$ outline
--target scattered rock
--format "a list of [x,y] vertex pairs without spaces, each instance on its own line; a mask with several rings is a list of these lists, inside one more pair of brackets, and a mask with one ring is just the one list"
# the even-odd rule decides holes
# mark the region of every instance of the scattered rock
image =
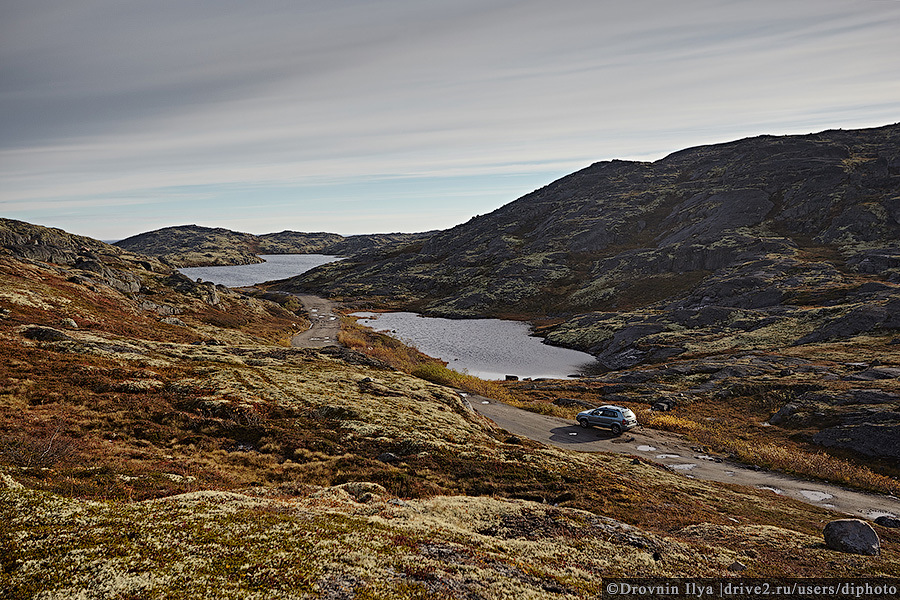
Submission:
[[838,399],[837,404],[841,405],[856,404],[877,404],[900,403],[900,394],[885,392],[880,389],[851,389],[845,397]]
[[173,316],[169,316],[164,318],[159,321],[162,323],[170,325],[186,327],[187,325],[182,320],[178,318]]
[[4,319],[8,317],[11,313],[12,312],[8,309],[2,308],[4,309],[0,309],[0,319]]
[[875,523],[884,527],[893,528],[900,528],[900,518],[892,517],[884,515],[875,519]]
[[824,539],[827,546],[831,549],[854,554],[876,556],[880,554],[880,541],[876,532],[867,522],[859,519],[840,519],[828,523],[823,530]]
[[78,329],[78,325],[77,324],[73,319],[69,318],[64,318],[60,323],[62,327],[65,327],[71,329]]
[[748,569],[746,564],[736,561],[729,565],[728,570],[735,572],[742,572]]
[[397,463],[402,459],[397,455],[390,452],[384,452],[377,457],[377,460],[389,464],[393,464]]
[[577,406],[587,408],[594,408],[596,405],[593,403],[582,400],[575,399],[571,398],[557,398],[552,401],[555,405],[564,407],[573,406]]
[[519,377],[515,375],[506,375],[505,378],[506,381],[518,381],[519,379]]

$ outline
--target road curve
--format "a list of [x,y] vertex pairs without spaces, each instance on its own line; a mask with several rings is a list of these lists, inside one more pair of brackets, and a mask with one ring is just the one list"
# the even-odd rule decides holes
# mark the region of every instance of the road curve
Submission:
[[339,345],[338,336],[340,329],[340,318],[334,311],[335,304],[327,299],[312,295],[305,295],[295,294],[294,296],[301,302],[311,321],[311,326],[308,330],[295,334],[291,340],[292,347],[315,348]]
[[890,496],[860,492],[825,483],[809,481],[769,471],[759,470],[723,459],[703,451],[676,434],[640,427],[617,437],[597,428],[583,429],[573,421],[529,412],[479,396],[468,394],[467,398],[474,409],[510,433],[561,448],[586,452],[612,452],[632,455],[661,464],[674,471],[692,478],[751,486],[832,510],[871,520],[882,515],[900,517],[900,499]]

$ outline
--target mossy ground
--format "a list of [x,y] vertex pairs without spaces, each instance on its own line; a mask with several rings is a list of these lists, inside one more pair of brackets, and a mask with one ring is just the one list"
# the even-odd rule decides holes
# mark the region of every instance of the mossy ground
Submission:
[[[879,528],[884,548],[881,557],[854,557],[827,550],[819,543],[822,525],[836,515],[821,509],[748,489],[698,482],[622,456],[578,454],[517,440],[470,410],[456,391],[403,373],[365,355],[346,350],[307,350],[285,347],[297,315],[266,300],[227,295],[216,309],[243,320],[227,327],[210,323],[208,305],[164,290],[168,301],[183,307],[184,327],[161,325],[124,296],[107,290],[87,293],[48,268],[4,263],[3,307],[11,312],[0,321],[0,455],[3,488],[0,492],[0,588],[6,598],[302,598],[306,597],[443,598],[469,595],[490,598],[594,597],[604,576],[638,573],[665,575],[726,575],[734,559],[749,565],[745,575],[900,575],[897,533]],[[80,328],[64,330],[68,339],[45,343],[22,335],[32,325],[57,327],[63,318],[73,318]],[[40,274],[40,283],[28,283],[25,273]]]

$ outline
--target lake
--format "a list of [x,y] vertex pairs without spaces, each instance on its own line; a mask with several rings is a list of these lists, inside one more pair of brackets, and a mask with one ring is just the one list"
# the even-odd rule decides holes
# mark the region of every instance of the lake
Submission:
[[200,279],[229,287],[242,287],[273,280],[288,278],[305,272],[321,265],[342,259],[337,256],[314,254],[287,254],[283,255],[259,255],[267,262],[245,265],[200,267],[182,268],[178,270],[192,279]]
[[[361,324],[389,334],[416,347],[426,354],[447,361],[449,368],[488,379],[501,379],[508,375],[515,375],[521,378],[565,378],[578,374],[591,374],[597,363],[590,354],[543,344],[541,339],[530,335],[530,326],[524,322],[494,319],[449,319],[426,317],[410,312],[388,313],[354,313]],[[180,272],[193,279],[199,279],[231,287],[241,287],[297,275],[323,264],[340,260],[337,256],[310,254],[260,255],[267,262],[247,265],[181,268]]]
[[386,333],[417,348],[426,354],[448,362],[448,368],[487,379],[502,379],[507,375],[515,375],[521,378],[567,378],[572,375],[591,374],[597,363],[591,354],[544,344],[540,338],[532,336],[530,326],[524,322],[494,319],[451,319],[426,317],[410,312],[398,312],[380,313],[358,312],[351,315],[357,317],[360,324]]

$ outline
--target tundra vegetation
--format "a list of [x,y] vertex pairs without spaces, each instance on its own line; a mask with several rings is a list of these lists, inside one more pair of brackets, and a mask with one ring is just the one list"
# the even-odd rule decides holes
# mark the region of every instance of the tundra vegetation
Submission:
[[53,229],[0,219],[0,593],[6,598],[593,598],[606,577],[620,575],[699,576],[900,576],[900,532],[876,524],[882,553],[864,557],[832,550],[823,543],[822,528],[838,514],[757,489],[694,480],[635,457],[570,452],[515,438],[469,409],[458,387],[549,414],[572,416],[565,399],[629,405],[647,423],[681,432],[702,444],[755,464],[897,494],[898,363],[897,295],[897,127],[799,138],[765,138],[682,152],[657,163],[600,163],[457,229],[416,240],[400,239],[282,286],[311,286],[369,307],[409,306],[443,314],[501,314],[534,320],[548,340],[592,351],[607,373],[566,381],[484,382],[455,373],[434,359],[345,320],[340,347],[311,350],[288,345],[304,316],[299,306],[280,294],[246,294],[187,279],[159,259]]

